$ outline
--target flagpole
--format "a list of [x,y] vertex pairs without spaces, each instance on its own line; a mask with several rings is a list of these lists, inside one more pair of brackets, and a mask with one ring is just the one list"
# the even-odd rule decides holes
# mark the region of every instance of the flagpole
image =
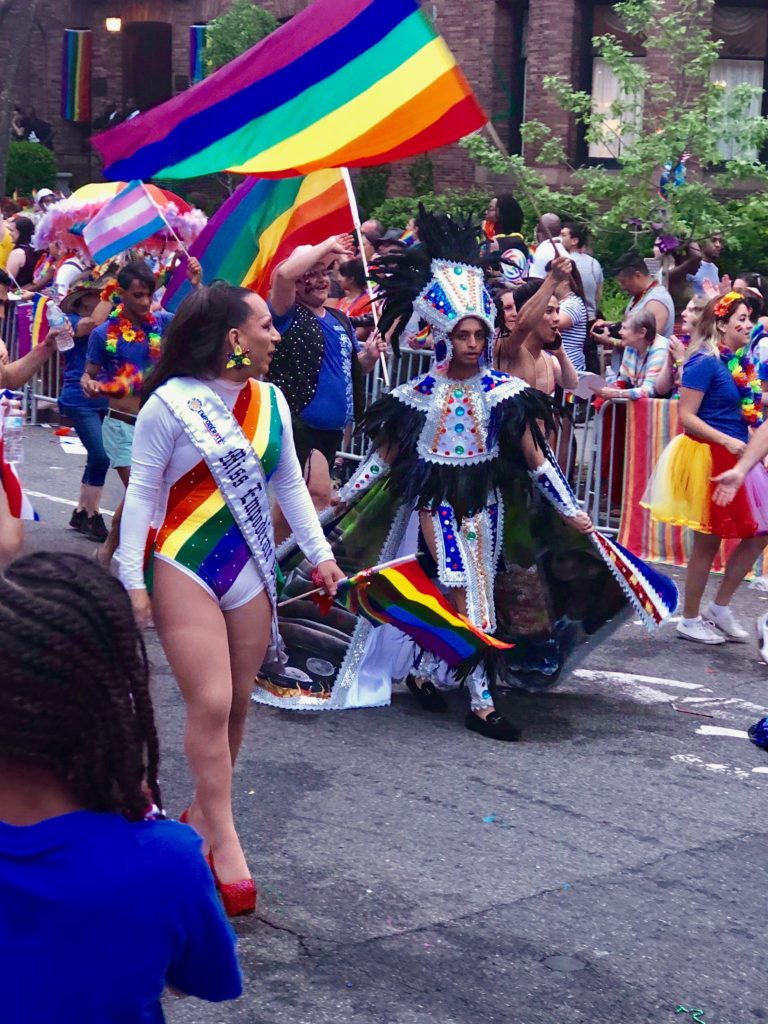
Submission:
[[[359,575],[367,575],[404,564],[410,563],[416,560],[417,556],[412,554],[379,564],[366,570],[362,570],[358,573],[354,574],[353,578]],[[277,609],[283,608],[317,594],[326,592],[324,587],[318,587],[314,589],[295,596],[284,601],[278,602]],[[345,577],[341,582],[347,581],[350,577]]]
[[146,187],[142,180],[142,185],[146,194],[155,207],[159,215],[162,219],[171,234],[176,241],[188,260],[192,258],[190,253],[182,239],[177,234],[167,219],[162,209],[157,203],[152,195]]
[[[375,329],[379,332],[379,321],[374,293],[369,277],[369,267],[365,253],[359,211],[354,190],[348,168],[342,167],[341,172],[345,185],[358,243],[361,260],[363,264],[367,291],[370,300]],[[385,386],[390,388],[390,381],[385,352],[380,352],[380,365]]]

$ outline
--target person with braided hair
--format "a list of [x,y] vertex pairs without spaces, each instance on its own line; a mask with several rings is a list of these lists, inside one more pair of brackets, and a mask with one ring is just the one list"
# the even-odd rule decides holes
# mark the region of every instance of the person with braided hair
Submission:
[[158,781],[159,747],[149,689],[149,669],[144,645],[125,589],[91,560],[72,554],[39,552],[16,560],[0,574],[0,634],[3,638],[3,669],[0,675],[0,956],[3,966],[2,1019],[37,1024],[107,1024],[127,1020],[157,1024],[164,1020],[160,999],[165,986],[211,1001],[239,998],[242,988],[233,932],[221,910],[198,837],[189,827],[159,818],[151,805],[162,805]]

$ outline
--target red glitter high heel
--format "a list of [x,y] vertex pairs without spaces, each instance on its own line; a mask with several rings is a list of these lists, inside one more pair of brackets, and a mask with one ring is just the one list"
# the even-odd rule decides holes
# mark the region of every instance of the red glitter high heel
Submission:
[[228,917],[237,917],[255,913],[258,893],[257,888],[251,877],[231,883],[222,883],[218,877],[214,864],[212,853],[210,851],[207,858],[217,888],[221,896],[225,911]]

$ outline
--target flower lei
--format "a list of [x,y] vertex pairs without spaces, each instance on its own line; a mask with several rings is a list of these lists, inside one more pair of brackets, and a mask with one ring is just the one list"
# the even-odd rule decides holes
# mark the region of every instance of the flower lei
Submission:
[[761,386],[759,376],[755,366],[748,354],[748,346],[743,346],[735,352],[723,347],[720,348],[720,354],[728,369],[731,374],[739,393],[742,416],[749,427],[759,427],[763,422],[763,415],[761,405]]
[[[134,343],[142,343],[147,340],[147,335],[141,327],[137,328],[125,314],[123,305],[121,304],[113,309],[109,316],[108,321],[106,345],[106,351],[113,354],[117,353],[117,344],[121,337],[125,342]],[[161,336],[155,316],[150,313],[147,319],[149,352],[151,360],[155,360],[159,358],[161,347]]]

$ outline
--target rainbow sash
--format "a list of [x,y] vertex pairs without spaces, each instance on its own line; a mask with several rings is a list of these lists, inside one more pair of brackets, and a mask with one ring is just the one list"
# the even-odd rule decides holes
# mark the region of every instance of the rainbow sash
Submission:
[[[190,378],[173,378],[155,392],[177,418],[189,438],[201,455],[203,460],[172,486],[164,522],[154,541],[154,550],[193,571],[218,595],[226,592],[250,557],[254,561],[274,609],[276,604],[274,539],[266,484],[279,462],[282,439],[282,425],[274,386],[251,380],[238,397],[232,412],[204,382]],[[275,619],[273,623],[273,641],[280,640]]]

